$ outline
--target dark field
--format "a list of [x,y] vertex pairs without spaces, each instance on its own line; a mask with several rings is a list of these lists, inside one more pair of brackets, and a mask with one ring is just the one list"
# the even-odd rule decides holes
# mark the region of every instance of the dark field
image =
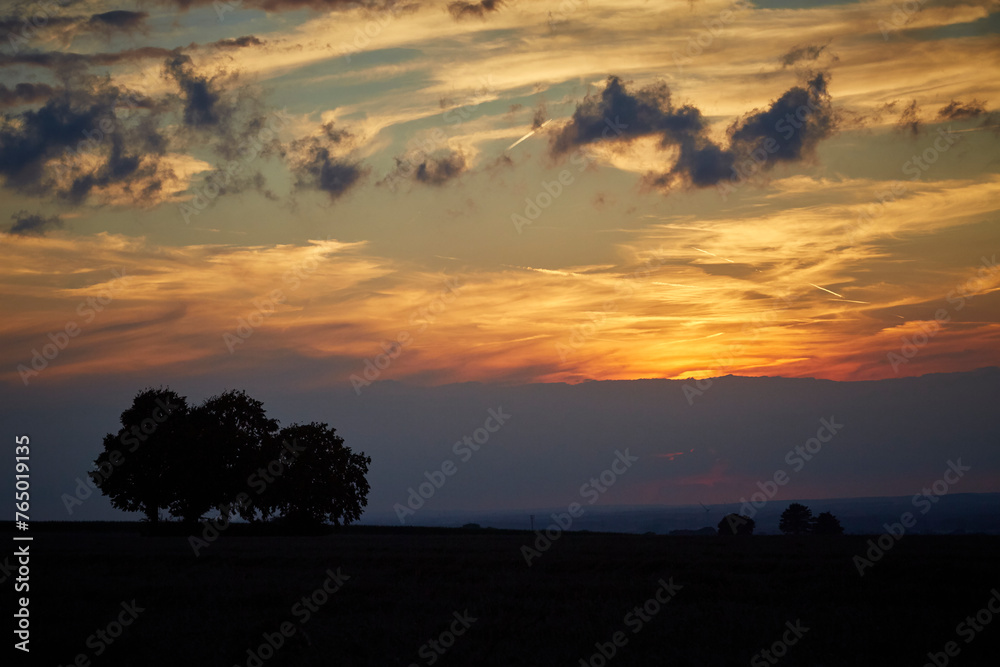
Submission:
[[[566,533],[527,568],[519,548],[535,536],[526,532],[354,528],[323,536],[241,536],[235,526],[195,558],[184,535],[144,536],[132,525],[54,530],[34,525],[31,552],[32,665],[70,665],[81,654],[94,665],[263,665],[325,666],[464,665],[485,666],[606,664],[594,644],[609,645],[617,631],[620,645],[608,665],[924,665],[951,640],[959,651],[949,665],[994,665],[1000,640],[1000,620],[959,635],[956,626],[985,607],[1000,582],[1000,537],[906,535],[860,578],[851,558],[866,551],[868,537],[819,538],[752,537],[747,539]],[[133,598],[142,611],[109,645],[94,634],[116,620]],[[312,596],[337,569],[346,576],[341,588],[307,615],[302,596]],[[660,579],[682,587],[662,609],[625,618],[661,590]],[[285,623],[290,635],[267,661],[248,657]],[[771,662],[757,654],[784,637],[796,641]],[[466,630],[455,618],[466,612],[476,619]],[[786,623],[799,624],[801,639],[789,632]]]

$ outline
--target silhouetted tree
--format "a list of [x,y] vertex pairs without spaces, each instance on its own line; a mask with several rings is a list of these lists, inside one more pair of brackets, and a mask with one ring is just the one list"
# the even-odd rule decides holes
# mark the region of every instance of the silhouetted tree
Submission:
[[779,525],[779,530],[786,535],[801,535],[809,533],[812,525],[812,513],[809,508],[799,503],[793,503],[781,514]]
[[730,513],[723,517],[718,524],[718,534],[732,536],[747,536],[752,535],[755,527],[755,523],[753,519],[744,515]]
[[360,518],[366,505],[369,486],[366,477],[371,460],[363,454],[355,454],[327,423],[313,423],[300,425],[293,424],[281,430],[276,437],[271,439],[266,454],[268,475],[273,481],[261,486],[262,494],[256,505],[265,518],[278,511],[289,522],[303,524],[315,524],[328,521],[337,526],[348,524]]
[[[228,516],[235,513],[248,520],[266,520],[277,513],[293,522],[345,525],[359,519],[366,505],[369,486],[366,477],[371,459],[344,446],[343,440],[326,424],[293,425],[279,431],[278,422],[267,417],[261,402],[238,390],[211,397],[195,408],[189,408],[186,399],[167,389],[146,389],[137,394],[131,407],[121,414],[121,430],[104,438],[104,449],[94,462],[97,469],[88,473],[117,509],[144,512],[150,521],[157,521],[162,508],[187,521],[196,521],[213,508]],[[240,498],[250,498],[244,505],[237,502]]]
[[113,507],[126,511],[138,511],[144,513],[148,521],[155,523],[159,521],[159,510],[169,508],[177,499],[172,467],[168,463],[173,454],[173,449],[182,436],[189,414],[186,398],[168,389],[147,388],[139,392],[133,399],[132,405],[120,415],[121,428],[115,433],[108,433],[103,440],[103,450],[94,461],[96,469],[87,473],[104,495],[108,496]]
[[230,506],[241,493],[249,493],[250,477],[256,469],[259,461],[278,431],[278,421],[267,418],[262,402],[249,397],[245,391],[232,390],[209,398],[191,411],[188,437],[178,444],[175,467],[175,477],[179,487],[176,500],[171,506],[172,513],[189,521],[196,521],[214,507],[227,514],[238,511]]
[[815,519],[812,526],[812,532],[817,535],[842,535],[844,530],[838,519],[831,512],[822,512]]

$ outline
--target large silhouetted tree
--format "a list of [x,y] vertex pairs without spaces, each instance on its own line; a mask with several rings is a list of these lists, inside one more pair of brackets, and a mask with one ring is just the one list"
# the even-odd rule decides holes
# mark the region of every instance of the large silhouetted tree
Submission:
[[755,526],[754,520],[744,515],[730,513],[723,517],[718,524],[718,534],[728,536],[749,536],[753,533]]
[[99,489],[110,498],[113,506],[126,511],[142,511],[150,521],[157,521],[160,509],[168,509],[172,515],[194,523],[214,508],[227,516],[235,513],[253,522],[279,516],[302,523],[330,522],[343,526],[358,519],[367,503],[369,488],[366,478],[370,457],[352,452],[327,424],[293,425],[279,431],[278,421],[268,418],[261,403],[241,391],[229,391],[207,399],[200,406],[188,407],[186,399],[167,389],[146,389],[136,395],[130,408],[122,413],[119,432],[104,437],[104,448],[95,461],[96,470],[89,473]]
[[812,532],[817,535],[841,535],[845,532],[838,519],[831,512],[823,512],[818,515],[814,521],[812,527]]
[[158,522],[160,510],[169,508],[177,499],[177,487],[170,462],[173,449],[183,438],[190,411],[185,398],[168,389],[147,388],[139,392],[133,399],[132,405],[120,415],[120,427],[116,433],[108,433],[103,440],[103,450],[94,461],[95,469],[87,473],[95,484],[117,509],[142,512],[150,522]]
[[196,521],[213,507],[228,515],[235,510],[230,508],[240,493],[249,493],[249,478],[278,431],[278,421],[268,418],[261,402],[250,397],[243,391],[232,390],[209,398],[191,411],[190,427],[191,437],[179,445],[177,481],[182,488],[171,508],[172,513],[189,521]]
[[810,532],[812,525],[812,513],[809,508],[799,503],[792,503],[781,515],[779,523],[779,530],[786,535],[802,535]]
[[277,438],[272,439],[266,458],[270,459],[268,472],[273,481],[269,483],[261,497],[259,509],[265,517],[274,512],[295,523],[312,524],[328,521],[336,525],[346,525],[360,518],[366,505],[369,486],[366,477],[371,459],[363,454],[354,454],[332,428],[321,422],[300,425],[294,424],[281,430]]

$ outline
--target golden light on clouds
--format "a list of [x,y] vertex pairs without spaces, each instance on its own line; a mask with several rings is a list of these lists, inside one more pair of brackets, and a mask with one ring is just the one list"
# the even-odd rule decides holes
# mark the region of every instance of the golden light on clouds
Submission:
[[[395,342],[401,351],[378,377],[428,383],[471,380],[498,382],[774,374],[860,380],[996,364],[1000,309],[995,272],[970,282],[998,251],[997,103],[1000,44],[988,30],[991,3],[928,6],[899,23],[889,0],[790,9],[713,0],[695,3],[593,0],[585,3],[509,3],[480,20],[453,20],[443,0],[386,11],[303,12],[287,22],[263,13],[245,25],[221,21],[205,6],[156,31],[163,53],[97,67],[84,58],[115,49],[79,38],[78,86],[62,90],[60,67],[30,60],[3,62],[7,89],[27,78],[45,79],[60,92],[34,106],[12,101],[0,126],[9,155],[1,166],[11,227],[0,243],[0,288],[11,305],[1,329],[4,380],[21,384],[34,356],[71,322],[81,330],[44,365],[47,379],[99,373],[267,373],[290,360],[313,364],[330,383],[344,383]],[[126,89],[147,97],[118,139],[73,152],[75,136]],[[775,133],[771,110],[808,98],[830,100],[820,129]],[[585,103],[609,112],[615,125],[654,90],[670,90],[611,137],[588,125]],[[782,142],[744,179],[729,179],[729,166],[747,165],[753,142],[736,139],[738,131],[776,135]],[[931,326],[940,307],[949,316],[912,358],[894,366],[886,357]],[[244,166],[242,179],[201,195],[235,161]],[[281,109],[288,122],[265,136],[264,119]],[[116,47],[135,48],[130,36],[119,36]],[[532,211],[526,229],[510,222]],[[199,201],[195,218],[178,208]],[[608,77],[624,81],[615,99]],[[228,34],[254,26],[258,36]]]

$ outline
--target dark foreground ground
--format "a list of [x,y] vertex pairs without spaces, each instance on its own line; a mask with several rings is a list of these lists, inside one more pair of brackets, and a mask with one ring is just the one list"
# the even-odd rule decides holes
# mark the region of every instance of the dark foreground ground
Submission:
[[[520,548],[535,536],[525,532],[421,530],[358,528],[323,536],[241,536],[234,527],[195,557],[184,535],[144,536],[134,524],[77,526],[71,530],[32,526],[30,589],[32,659],[13,664],[62,665],[295,666],[486,666],[673,665],[925,665],[935,653],[938,665],[995,665],[1000,638],[1000,618],[985,609],[1000,581],[1000,537],[906,535],[860,577],[851,558],[866,551],[868,537],[794,539],[762,536],[741,539],[566,533],[528,567]],[[322,589],[329,572],[343,575],[340,589],[328,596],[316,594],[311,612],[301,601]],[[673,599],[664,605],[648,601],[668,598],[659,580],[675,584]],[[282,646],[275,651],[265,644],[267,635]],[[278,639],[283,622],[290,637]],[[597,644],[614,656],[605,661]],[[131,623],[118,634],[119,619]],[[7,598],[13,576],[3,583]],[[959,624],[971,615],[976,626]],[[944,654],[949,641],[955,657]]]

